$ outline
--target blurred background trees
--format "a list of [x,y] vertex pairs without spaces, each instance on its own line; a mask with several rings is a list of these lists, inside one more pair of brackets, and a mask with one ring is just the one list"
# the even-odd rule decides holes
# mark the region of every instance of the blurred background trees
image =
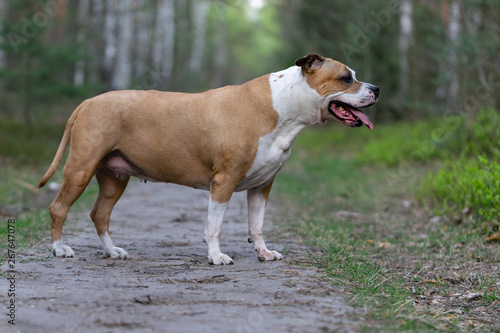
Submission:
[[500,2],[495,0],[174,0],[40,0],[0,0],[1,35],[0,39],[0,117],[21,119],[28,125],[44,120],[64,119],[82,99],[113,89],[152,89],[196,92],[228,84],[238,84],[255,77],[291,66],[294,60],[310,52],[316,52],[341,61],[356,70],[359,79],[379,85],[382,91],[381,100],[369,113],[375,121],[448,115],[455,113],[475,114],[479,109],[488,105],[499,110],[500,64]]

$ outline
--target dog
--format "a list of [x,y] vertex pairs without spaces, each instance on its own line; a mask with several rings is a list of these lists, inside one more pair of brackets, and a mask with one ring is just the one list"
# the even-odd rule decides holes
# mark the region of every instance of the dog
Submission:
[[289,157],[291,146],[299,131],[308,126],[334,119],[350,127],[373,126],[368,117],[358,109],[373,105],[378,100],[379,88],[374,85],[358,81],[354,71],[340,62],[315,54],[309,54],[295,61],[295,66],[254,79],[241,85],[226,86],[201,93],[186,93],[124,90],[108,92],[86,100],[77,107],[70,117],[53,161],[39,184],[40,188],[44,186],[58,167],[69,143],[69,154],[64,167],[63,178],[59,191],[49,208],[51,221],[52,251],[55,257],[74,257],[74,251],[62,242],[62,227],[69,209],[82,193],[95,174],[99,187],[98,197],[90,213],[106,255],[112,258],[128,259],[128,253],[123,249],[115,246],[109,235],[109,222],[112,209],[123,193],[131,176],[147,181],[173,183],[209,191],[208,217],[204,233],[204,240],[208,245],[208,262],[215,265],[235,263],[229,256],[221,252],[219,240],[226,208],[233,192],[247,190],[249,233],[249,242],[253,244],[259,260],[282,260],[282,254],[267,248],[262,234],[265,210],[273,181]]

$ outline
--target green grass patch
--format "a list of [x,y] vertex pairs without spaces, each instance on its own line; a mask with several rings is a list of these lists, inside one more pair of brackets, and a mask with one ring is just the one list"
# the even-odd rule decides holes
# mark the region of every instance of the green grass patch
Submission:
[[[4,248],[8,245],[7,240],[7,220],[16,219],[16,246],[26,247],[50,236],[50,217],[48,211],[48,207],[57,192],[52,192],[46,187],[38,190],[37,185],[49,166],[54,156],[62,136],[64,125],[40,125],[28,131],[21,123],[6,121],[0,124],[0,217],[3,222],[0,229],[0,239],[5,240],[0,243],[0,248]],[[98,185],[93,181],[73,207],[71,211],[89,209],[98,192]],[[63,162],[50,181],[61,183]],[[0,264],[6,259],[3,255],[0,260]]]
[[[482,155],[499,161],[500,155],[500,112],[490,108],[486,108],[473,117],[466,115],[456,115],[439,118],[433,118],[423,121],[406,121],[398,123],[376,126],[372,133],[363,133],[361,137],[364,143],[359,147],[360,138],[349,139],[354,135],[345,133],[342,139],[344,143],[355,142],[360,149],[359,153],[355,157],[356,161],[363,164],[376,164],[384,166],[396,166],[402,164],[416,164],[436,160],[443,161],[452,160],[462,157],[475,157]],[[307,139],[309,146],[314,146],[314,138]]]
[[477,223],[493,220],[497,221],[497,230],[500,219],[500,164],[489,160],[484,157],[480,156],[475,159],[461,159],[447,165],[435,173],[427,175],[419,189],[418,197],[420,200],[429,202],[433,207],[437,207],[437,213],[462,218],[461,214],[472,216]]
[[[426,162],[442,154],[441,146],[443,142],[438,142],[433,139],[433,132],[436,137],[441,128],[437,121],[418,121],[413,123],[407,122],[403,122],[387,125],[378,126],[372,138],[368,139],[355,158],[359,163],[366,164],[377,164],[387,166],[396,166],[402,163],[411,163]],[[448,135],[451,133],[446,133],[443,135]]]
[[8,165],[20,166],[33,165],[41,165],[51,161],[56,151],[63,134],[65,124],[47,124],[41,123],[28,129],[22,122],[7,120],[0,121],[0,167]]
[[[46,166],[7,167],[0,168],[0,216],[3,222],[0,231],[0,239],[6,240],[0,244],[0,248],[7,247],[7,221],[10,219],[15,219],[16,232],[15,234],[17,246],[26,247],[39,242],[44,238],[50,237],[50,217],[48,211],[48,207],[55,196],[57,192],[51,191],[46,187],[36,191],[36,186],[46,170]],[[89,209],[93,201],[97,197],[98,187],[96,182],[92,182],[88,187],[83,194],[72,207],[71,211],[80,211]],[[51,180],[59,183],[62,179],[62,170],[58,170]],[[1,264],[5,258],[1,258],[0,263]],[[47,245],[47,249],[51,246]]]
[[[404,143],[411,137],[417,142],[428,134],[430,139],[438,137],[435,122],[429,124],[401,124],[377,126],[373,132],[333,126],[305,132],[298,137],[289,162],[277,179],[275,186],[284,207],[283,218],[296,229],[305,241],[320,252],[315,255],[317,264],[325,269],[327,280],[345,290],[352,304],[366,309],[368,321],[363,329],[367,331],[396,332],[418,332],[475,330],[495,331],[500,318],[500,292],[497,267],[500,260],[500,250],[497,244],[485,242],[485,229],[490,227],[484,223],[460,224],[435,216],[435,212],[421,205],[414,199],[424,176],[435,171],[439,161],[461,155],[458,151],[444,152],[439,145],[452,145],[454,128],[446,136],[449,141],[441,140],[427,157],[419,160],[412,156],[412,149],[420,147],[418,143]],[[386,156],[378,159],[373,155],[359,156],[368,151],[380,151],[393,150]],[[398,161],[405,160],[419,161],[410,163],[411,168],[402,168]],[[484,169],[484,177],[492,170]],[[375,134],[370,140],[365,136]],[[395,139],[388,139],[395,132]]]

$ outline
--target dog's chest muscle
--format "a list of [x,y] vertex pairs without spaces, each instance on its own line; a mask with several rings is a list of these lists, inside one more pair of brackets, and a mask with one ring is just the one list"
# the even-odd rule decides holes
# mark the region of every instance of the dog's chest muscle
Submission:
[[[277,73],[272,73],[269,78],[269,83],[271,87],[273,106],[279,115],[279,119],[275,129],[259,139],[257,152],[255,158],[251,167],[246,174],[244,180],[238,185],[237,190],[242,190],[266,186],[277,174],[284,165],[290,155],[290,149],[293,142],[299,131],[305,127],[302,121],[298,120],[294,110],[290,110],[290,106],[292,98],[291,93],[291,87],[302,84],[300,70],[298,67],[292,67],[288,69]],[[301,95],[296,98],[300,99]]]
[[260,138],[257,153],[251,167],[245,176],[244,180],[238,185],[237,190],[242,190],[264,186],[268,184],[276,175],[284,165],[290,155],[290,148],[294,138],[287,135],[282,135],[276,136],[275,132],[266,135]]

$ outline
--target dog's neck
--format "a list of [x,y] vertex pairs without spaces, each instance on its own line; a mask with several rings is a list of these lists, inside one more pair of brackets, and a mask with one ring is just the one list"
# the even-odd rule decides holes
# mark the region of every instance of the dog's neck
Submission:
[[293,66],[282,71],[270,74],[269,81],[271,88],[274,109],[279,113],[279,119],[276,128],[273,132],[278,136],[283,137],[284,141],[292,143],[296,136],[303,128],[320,122],[321,113],[320,108],[321,103],[324,98],[308,85],[306,79],[303,75],[300,67]]
[[269,81],[271,88],[274,109],[280,114],[278,126],[285,124],[292,123],[297,126],[305,127],[315,124],[319,122],[320,107],[321,103],[324,98],[318,94],[319,93],[308,85],[306,79],[302,74],[301,67],[293,66],[282,71],[270,74]]

